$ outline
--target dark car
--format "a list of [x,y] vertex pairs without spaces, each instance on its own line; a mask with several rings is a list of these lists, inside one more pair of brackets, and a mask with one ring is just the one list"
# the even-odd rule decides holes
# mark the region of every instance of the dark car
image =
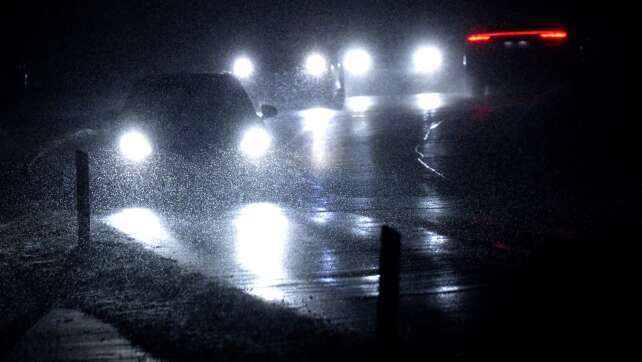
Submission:
[[[168,195],[174,195],[176,201],[186,197],[193,206],[198,201],[213,203],[231,198],[248,197],[257,192],[274,194],[279,186],[282,167],[292,167],[275,146],[275,140],[264,123],[265,119],[276,115],[276,108],[266,105],[262,106],[262,116],[257,115],[252,103],[238,80],[228,74],[169,74],[148,77],[136,82],[115,120],[103,124],[101,128],[79,132],[51,150],[40,152],[38,158],[31,162],[32,180],[40,180],[43,185],[59,179],[64,187],[56,190],[66,193],[60,199],[73,200],[73,168],[73,150],[78,149],[88,151],[90,158],[90,171],[93,204],[97,207],[117,207],[126,203],[162,203]],[[203,200],[194,190],[207,191],[208,200]],[[38,186],[44,190],[52,190],[49,186]]]
[[[263,124],[263,119],[256,114],[252,102],[237,79],[228,74],[180,74],[149,77],[135,83],[118,118],[118,126],[121,133],[119,147],[121,153],[126,159],[140,161],[149,148],[149,154],[154,147],[168,149],[180,148],[184,152],[213,147],[223,150],[232,150],[250,157],[260,157],[268,150],[270,136]],[[273,116],[277,113],[274,107],[263,105],[262,110],[262,118],[268,118]],[[140,140],[146,138],[148,142],[144,145],[135,144],[133,134]],[[256,136],[260,133],[263,137]]]
[[[187,194],[185,187],[194,187],[211,190],[210,195],[243,194],[240,189],[230,194],[229,188],[247,186],[248,190],[262,188],[263,181],[276,179],[271,172],[278,172],[278,163],[272,136],[263,121],[276,115],[276,108],[266,105],[261,106],[261,117],[258,116],[249,97],[238,80],[230,74],[178,74],[156,76],[143,79],[134,85],[118,119],[113,149],[117,150],[120,161],[115,168],[128,175],[129,179],[136,178],[138,184],[153,187],[159,180],[174,188],[174,192]],[[128,191],[132,185],[128,182],[123,184],[119,177],[117,184]]]
[[463,62],[472,94],[476,96],[480,96],[492,93],[505,93],[516,90],[526,89],[530,90],[548,87],[552,84],[567,81],[578,61],[578,50],[577,39],[564,28],[538,29],[519,29],[471,33],[467,36],[465,54]]

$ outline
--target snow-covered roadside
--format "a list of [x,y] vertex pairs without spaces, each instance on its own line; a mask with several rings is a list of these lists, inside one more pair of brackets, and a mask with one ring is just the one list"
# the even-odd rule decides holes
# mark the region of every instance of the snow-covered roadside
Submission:
[[7,360],[11,362],[30,361],[52,362],[69,361],[108,361],[153,362],[157,360],[136,348],[121,336],[115,328],[78,311],[56,308],[39,320],[21,339],[15,347]]
[[[362,339],[323,321],[302,316],[281,305],[266,303],[239,290],[229,287],[222,282],[182,269],[175,261],[158,255],[104,224],[94,222],[92,234],[93,245],[86,249],[75,248],[75,223],[72,215],[57,214],[48,216],[22,218],[3,226],[0,232],[0,244],[2,268],[0,274],[5,296],[0,302],[3,318],[10,319],[27,309],[59,307],[77,309],[115,326],[129,339],[160,358],[182,360],[235,360],[239,359],[318,360],[337,355],[343,358],[364,349],[358,347],[366,342]],[[3,326],[12,322],[2,320]]]
[[76,224],[70,214],[56,213],[24,216],[0,226],[0,290],[0,336],[0,357],[16,340],[16,335],[21,333],[40,317],[58,298],[61,292],[60,277],[61,271],[65,269],[65,260],[75,245],[74,229]]

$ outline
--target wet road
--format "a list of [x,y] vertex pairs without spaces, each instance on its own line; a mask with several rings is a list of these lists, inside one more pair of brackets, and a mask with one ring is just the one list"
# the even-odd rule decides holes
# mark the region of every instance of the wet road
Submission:
[[[405,331],[415,339],[426,320],[431,320],[432,328],[461,332],[457,326],[471,326],[470,321],[480,319],[480,308],[485,308],[489,284],[498,274],[510,270],[523,261],[516,255],[506,256],[503,251],[482,240],[461,240],[452,233],[442,233],[458,216],[465,201],[438,188],[417,162],[413,149],[423,136],[427,117],[436,116],[445,108],[456,109],[466,101],[456,96],[433,93],[406,97],[351,97],[344,112],[318,108],[287,112],[270,122],[269,127],[288,143],[288,149],[298,155],[310,177],[309,189],[296,205],[273,197],[196,214],[167,209],[160,210],[138,204],[131,207],[101,212],[101,221],[130,236],[154,252],[176,260],[184,267],[215,278],[265,301],[280,302],[304,314],[321,317],[355,330],[369,333],[374,330],[378,274],[379,235],[382,224],[392,225],[402,233],[402,271],[401,280],[402,310],[406,311]],[[412,316],[418,312],[427,317],[418,319]]]
[[[503,198],[491,198],[446,187],[417,162],[416,150],[432,120],[468,116],[472,100],[453,95],[429,93],[412,96],[348,98],[346,109],[339,112],[320,108],[284,111],[266,124],[295,161],[272,169],[270,175],[293,182],[263,183],[260,192],[244,197],[242,187],[224,196],[213,181],[204,187],[188,182],[168,192],[159,187],[114,207],[100,201],[120,196],[97,177],[91,181],[95,223],[126,235],[164,261],[175,260],[181,271],[192,271],[255,301],[280,304],[303,316],[321,317],[361,335],[375,335],[380,227],[386,223],[402,232],[401,265],[400,333],[406,345],[422,352],[427,340],[431,349],[451,355],[478,349],[509,354],[546,342],[542,355],[561,346],[572,352],[587,345],[619,343],[627,338],[626,333],[613,333],[610,340],[600,331],[619,329],[619,321],[630,321],[637,299],[617,297],[629,289],[639,264],[639,251],[624,229],[613,222],[620,216],[603,219],[616,205],[606,196],[602,204],[585,197],[582,204],[553,199],[551,205],[539,194],[533,202]],[[39,212],[72,210],[73,206],[73,150],[86,147],[95,162],[112,151],[102,152],[95,141],[101,129],[70,130],[65,121],[60,140],[87,140],[79,144],[56,141],[36,153],[43,158],[31,168],[42,175],[30,179],[37,187],[47,183],[50,188],[24,187],[19,167],[13,182],[3,185],[13,192],[1,193],[8,201],[2,210],[0,224],[16,215],[28,213],[32,198]],[[134,315],[155,308],[155,298],[148,304],[131,303],[131,298],[145,298],[144,286],[134,283],[122,290],[121,278],[118,284],[103,294],[91,289],[89,295],[122,296],[124,308]],[[204,180],[216,180],[216,166],[198,167],[177,157],[164,165],[179,176],[183,166]],[[554,217],[570,214],[579,226],[599,226],[598,233],[584,235]],[[102,174],[94,161],[91,175],[119,175],[123,165],[106,163]],[[141,181],[158,182],[124,174],[125,187]],[[114,238],[126,253],[133,250],[124,238]],[[134,268],[127,276],[150,275]],[[573,347],[569,347],[569,335],[576,336]],[[164,182],[162,172],[150,174]],[[580,217],[589,210],[593,220]],[[104,288],[102,279],[91,287]],[[43,143],[36,137],[30,137],[33,144]],[[128,258],[125,266],[137,265]],[[36,127],[43,134],[50,129]],[[106,276],[119,273],[110,269]],[[90,298],[87,303],[101,304]]]

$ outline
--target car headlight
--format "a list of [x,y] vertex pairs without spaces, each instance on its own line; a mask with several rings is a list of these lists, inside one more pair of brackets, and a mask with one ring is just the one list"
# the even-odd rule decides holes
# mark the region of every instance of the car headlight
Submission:
[[345,54],[344,63],[345,67],[348,71],[350,73],[354,75],[362,75],[367,73],[370,69],[372,64],[372,60],[369,53],[363,49],[351,49]]
[[239,57],[234,61],[233,66],[233,73],[237,78],[244,79],[249,78],[253,74],[254,70],[254,66],[252,62],[249,58],[245,57]]
[[413,57],[413,61],[414,67],[416,72],[424,74],[431,73],[437,70],[441,67],[443,60],[443,56],[441,52],[437,47],[427,46],[416,49]]
[[318,53],[312,53],[306,58],[305,65],[305,70],[307,74],[317,77],[321,76],[327,72],[327,62],[325,57]]
[[143,160],[150,156],[152,152],[152,146],[148,139],[142,133],[135,131],[131,131],[121,136],[119,143],[120,153],[126,158],[132,161],[138,162]]
[[271,136],[263,127],[254,127],[245,131],[243,135],[239,146],[242,153],[248,157],[254,159],[263,156],[269,149],[271,145]]

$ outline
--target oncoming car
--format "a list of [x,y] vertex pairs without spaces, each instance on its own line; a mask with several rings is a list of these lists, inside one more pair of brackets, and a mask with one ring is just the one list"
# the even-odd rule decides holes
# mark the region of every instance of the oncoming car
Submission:
[[287,105],[314,105],[339,109],[344,106],[345,96],[344,68],[335,53],[318,47],[300,51],[289,49],[283,52],[278,52],[273,49],[263,52],[239,52],[232,57],[227,65],[226,70],[235,76],[249,92],[253,99]]
[[457,63],[452,58],[455,53],[443,45],[447,43],[448,36],[439,36],[435,35],[423,37],[411,36],[404,34],[395,34],[391,35],[383,35],[376,39],[364,39],[360,41],[353,41],[341,51],[341,58],[344,68],[347,88],[350,95],[365,94],[382,94],[393,95],[456,90],[458,72],[452,65]]
[[262,118],[257,115],[249,98],[237,80],[226,74],[180,74],[149,77],[135,83],[118,119],[118,126],[122,133],[119,139],[119,151],[125,160],[131,162],[144,161],[147,157],[152,156],[154,148],[161,144],[163,148],[178,148],[183,152],[199,151],[213,147],[220,150],[235,150],[241,155],[253,159],[263,156],[269,151],[271,138],[261,119],[276,116],[276,108],[266,105],[262,106]]
[[35,193],[42,193],[47,200],[52,199],[61,205],[73,205],[75,185],[74,154],[77,149],[88,153],[92,207],[101,210],[137,205],[160,208],[171,207],[208,208],[236,202],[292,195],[292,187],[307,187],[307,178],[297,163],[264,121],[277,115],[277,108],[263,104],[258,115],[251,100],[237,79],[229,74],[166,74],[147,77],[134,83],[122,106],[115,114],[95,122],[96,126],[78,131],[39,149],[29,164],[30,181]]
[[478,96],[518,89],[535,90],[539,88],[548,87],[555,82],[562,82],[567,78],[574,64],[577,60],[577,49],[574,38],[568,31],[561,27],[555,28],[515,29],[470,33],[466,38],[466,45],[463,63],[471,92],[474,96]]
[[119,194],[130,195],[138,199],[153,200],[163,199],[158,197],[147,197],[157,191],[187,197],[194,192],[189,189],[196,189],[213,198],[222,198],[232,195],[243,195],[245,191],[272,191],[273,173],[279,171],[274,139],[264,123],[265,119],[275,116],[277,112],[275,107],[267,105],[261,106],[261,117],[257,114],[249,97],[237,79],[229,74],[174,74],[148,77],[135,83],[119,115],[111,139],[110,154],[102,158],[111,161],[109,165],[98,166],[100,172],[107,171],[100,186],[110,189],[114,192],[106,195],[107,199]]

